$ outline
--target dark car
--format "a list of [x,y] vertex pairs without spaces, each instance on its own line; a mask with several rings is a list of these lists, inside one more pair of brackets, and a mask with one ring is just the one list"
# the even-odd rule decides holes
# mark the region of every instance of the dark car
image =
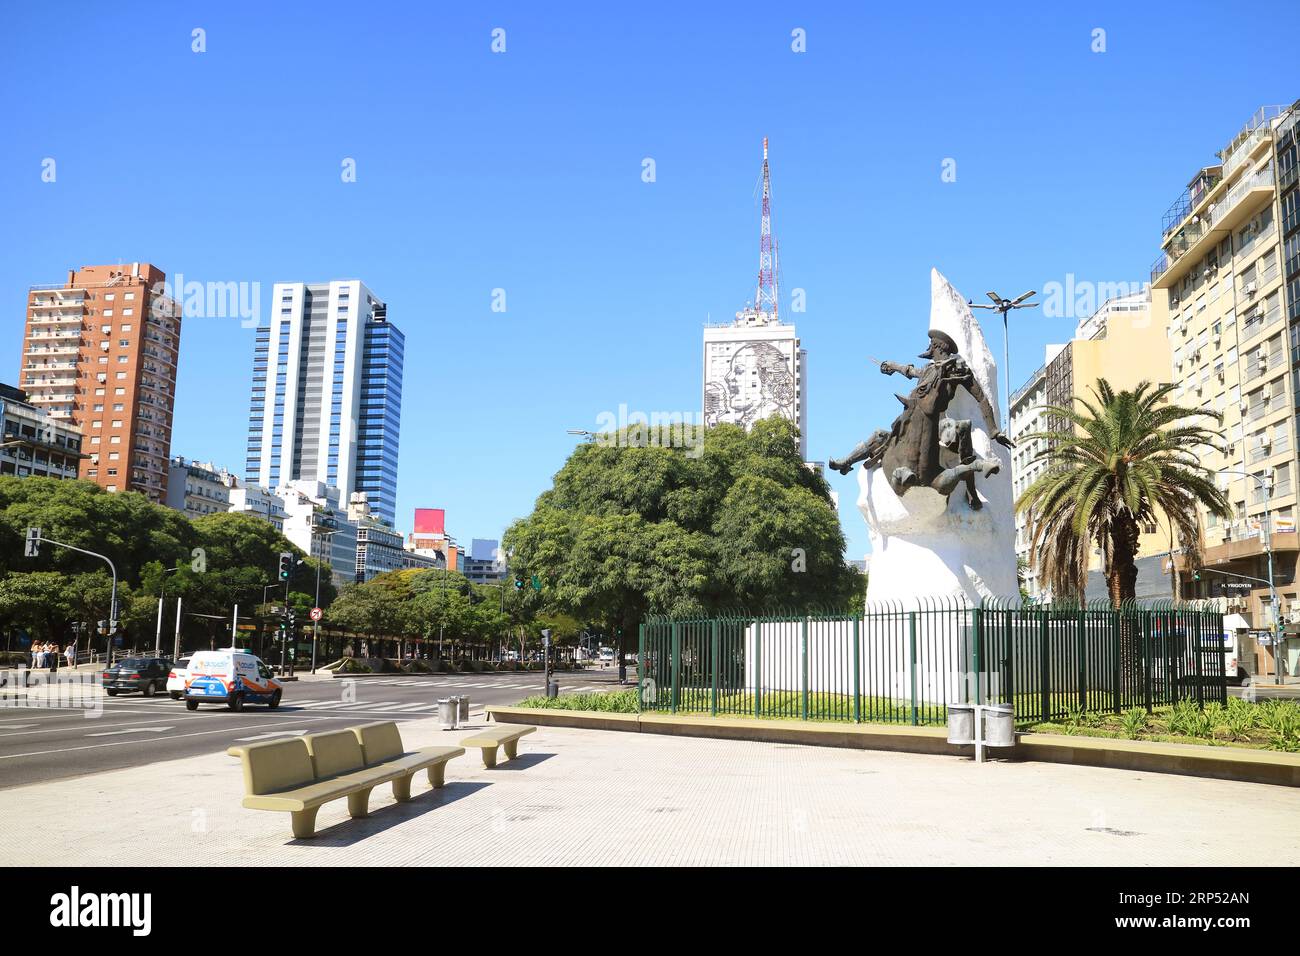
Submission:
[[103,683],[108,696],[115,696],[119,693],[141,692],[145,697],[152,697],[156,691],[165,691],[171,662],[164,658],[130,657],[118,662],[111,668],[103,673]]

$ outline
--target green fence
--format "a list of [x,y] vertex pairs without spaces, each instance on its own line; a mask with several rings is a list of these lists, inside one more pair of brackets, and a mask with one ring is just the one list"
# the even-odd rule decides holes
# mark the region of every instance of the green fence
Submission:
[[937,598],[908,607],[900,604],[871,605],[861,614],[730,614],[705,618],[650,617],[638,633],[642,710],[847,721],[942,724],[950,702],[1013,703],[1019,723],[1056,720],[1078,711],[1119,712],[1136,706],[1150,710],[1182,700],[1227,702],[1222,614],[1211,608],[1188,604],[1129,605],[1116,611],[1107,604],[967,605],[959,601]]

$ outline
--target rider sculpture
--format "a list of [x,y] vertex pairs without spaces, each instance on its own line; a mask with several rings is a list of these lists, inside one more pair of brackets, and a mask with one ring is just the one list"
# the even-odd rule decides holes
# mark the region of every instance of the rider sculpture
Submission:
[[977,456],[971,442],[971,420],[954,420],[945,415],[959,388],[965,388],[978,404],[993,439],[1008,448],[1014,447],[1012,442],[997,426],[996,416],[984,392],[950,336],[939,330],[930,330],[930,347],[918,356],[930,362],[919,368],[887,361],[879,364],[882,374],[900,373],[918,382],[908,396],[896,395],[905,408],[888,431],[878,430],[865,442],[861,442],[843,459],[830,459],[829,466],[847,475],[856,463],[865,461],[865,468],[881,467],[894,493],[902,498],[912,487],[930,488],[947,498],[960,482],[966,485],[966,501],[973,510],[982,507],[975,486],[975,474],[996,475],[1001,467],[998,458]]

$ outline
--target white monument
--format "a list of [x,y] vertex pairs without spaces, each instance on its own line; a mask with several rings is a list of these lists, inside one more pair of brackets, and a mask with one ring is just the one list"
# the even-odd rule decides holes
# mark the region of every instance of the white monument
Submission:
[[[867,594],[867,603],[889,601],[912,607],[918,598],[964,596],[971,606],[988,597],[1017,602],[1019,594],[1016,570],[1014,513],[1009,450],[992,440],[992,431],[973,397],[963,387],[948,408],[947,418],[971,420],[971,443],[977,456],[1001,460],[998,474],[977,476],[974,484],[982,505],[977,511],[967,503],[962,485],[945,498],[929,488],[913,488],[901,497],[893,491],[881,467],[857,469],[860,491],[858,505],[868,526],[873,554]],[[997,366],[968,304],[942,274],[932,269],[930,329],[946,332],[955,342],[1000,422]],[[923,342],[925,329],[918,329],[917,342]]]

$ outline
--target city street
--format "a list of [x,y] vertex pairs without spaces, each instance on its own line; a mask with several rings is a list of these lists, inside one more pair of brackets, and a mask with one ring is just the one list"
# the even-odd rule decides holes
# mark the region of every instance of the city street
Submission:
[[[375,720],[407,721],[436,716],[437,700],[457,693],[471,696],[471,715],[481,715],[485,704],[511,704],[543,690],[541,673],[403,675],[337,679],[319,675],[285,683],[284,701],[276,711],[254,705],[237,714],[221,706],[202,706],[194,713],[165,695],[148,698],[138,695],[105,698],[99,713],[80,708],[0,707],[0,789],[132,767],[199,754],[224,751],[231,743],[313,732]],[[612,668],[557,673],[562,693],[618,690],[616,670]]]

